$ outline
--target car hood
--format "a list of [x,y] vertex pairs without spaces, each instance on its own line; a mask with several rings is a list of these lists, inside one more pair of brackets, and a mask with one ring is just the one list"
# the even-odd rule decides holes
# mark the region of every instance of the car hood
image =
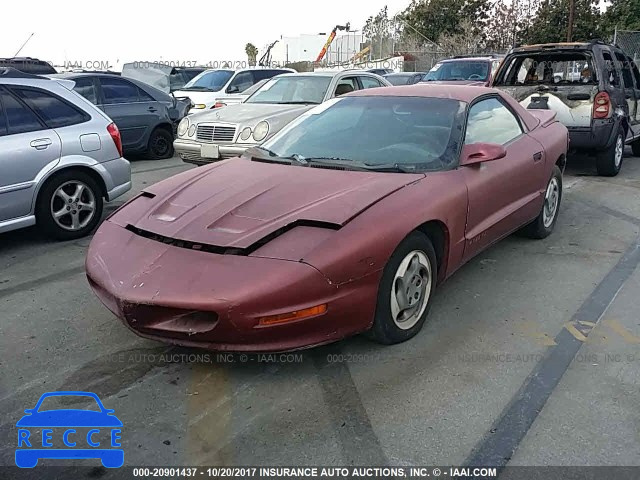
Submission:
[[424,177],[424,174],[414,174],[346,171],[274,164],[254,161],[242,156],[183,173],[145,189],[142,195],[115,213],[109,221],[144,235],[154,234],[170,239],[187,241],[212,246],[245,249],[255,247],[268,238],[296,225],[310,225],[338,229],[367,208],[394,192]]
[[195,104],[210,104],[215,102],[218,97],[225,96],[229,96],[229,94],[225,94],[222,90],[217,92],[190,90],[177,90],[172,93],[176,97],[187,97]]
[[19,427],[117,427],[123,425],[121,421],[113,415],[95,411],[71,409],[68,410],[61,409],[57,410],[45,411],[23,416],[16,424]]
[[240,103],[213,110],[195,114],[191,120],[195,122],[220,122],[247,125],[253,125],[259,122],[259,121],[280,118],[291,120],[297,117],[316,105],[292,105],[262,104]]

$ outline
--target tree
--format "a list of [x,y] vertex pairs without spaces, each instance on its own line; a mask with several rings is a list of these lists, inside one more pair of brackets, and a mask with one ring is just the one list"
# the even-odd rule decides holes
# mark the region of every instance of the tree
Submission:
[[631,30],[640,31],[640,0],[611,0],[611,4],[608,8],[603,16],[603,30],[612,37],[615,29],[622,30]]
[[486,24],[485,36],[488,49],[495,52],[502,52],[507,50],[517,44],[523,43],[527,39],[535,13],[538,11],[540,0],[513,0],[509,3],[505,2],[496,2],[491,10],[489,19]]
[[[527,43],[554,43],[566,41],[569,15],[569,0],[543,0],[532,23],[526,38]],[[603,34],[601,22],[602,18],[599,8],[599,0],[575,0],[575,14],[572,37],[573,41],[585,41],[597,38],[602,38]]]
[[248,59],[248,64],[251,66],[255,66],[257,63],[257,58],[258,50],[256,46],[251,43],[247,43],[245,47],[245,51],[247,55]]
[[459,32],[449,33],[442,33],[438,39],[438,43],[443,52],[447,55],[451,56],[477,53],[483,49],[483,36],[481,32],[473,28],[473,23],[468,19],[464,19],[459,26]]
[[[402,31],[404,35],[408,35],[419,39],[423,45],[431,44],[435,45],[442,34],[475,35],[484,36],[484,27],[488,19],[490,10],[490,2],[486,0],[413,0],[408,8],[399,15],[399,20],[403,23],[404,27]],[[463,28],[470,29],[467,33]]]
[[370,16],[362,29],[362,33],[368,41],[368,43],[371,48],[371,55],[375,58],[385,58],[393,53],[394,33],[395,34],[393,19],[388,18],[388,9],[386,5],[374,16]]

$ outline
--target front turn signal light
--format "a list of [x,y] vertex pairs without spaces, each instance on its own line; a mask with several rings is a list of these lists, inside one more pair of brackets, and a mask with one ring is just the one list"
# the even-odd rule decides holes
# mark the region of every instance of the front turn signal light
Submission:
[[304,309],[286,313],[274,315],[259,317],[259,325],[271,325],[289,322],[320,315],[325,313],[327,310],[327,304],[320,305]]

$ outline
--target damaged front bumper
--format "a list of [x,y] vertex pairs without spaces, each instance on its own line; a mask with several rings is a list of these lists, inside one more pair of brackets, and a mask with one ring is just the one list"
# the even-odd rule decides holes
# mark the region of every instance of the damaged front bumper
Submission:
[[[169,245],[139,235],[106,220],[92,239],[86,261],[86,271],[91,288],[105,305],[138,335],[167,343],[223,351],[275,352],[299,349],[331,342],[368,329],[373,319],[378,282],[375,274],[341,286],[334,285],[312,266],[301,262],[227,254],[217,254]],[[279,324],[261,325],[259,318],[310,308],[322,304],[327,310],[320,315]]]

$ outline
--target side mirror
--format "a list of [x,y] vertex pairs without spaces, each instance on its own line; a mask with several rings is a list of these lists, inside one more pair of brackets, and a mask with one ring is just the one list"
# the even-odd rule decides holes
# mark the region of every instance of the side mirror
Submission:
[[239,87],[236,84],[235,86],[231,86],[227,89],[227,93],[239,93],[240,91]]
[[460,164],[462,166],[474,165],[486,162],[500,159],[505,157],[507,152],[502,145],[490,143],[475,143],[463,146]]

